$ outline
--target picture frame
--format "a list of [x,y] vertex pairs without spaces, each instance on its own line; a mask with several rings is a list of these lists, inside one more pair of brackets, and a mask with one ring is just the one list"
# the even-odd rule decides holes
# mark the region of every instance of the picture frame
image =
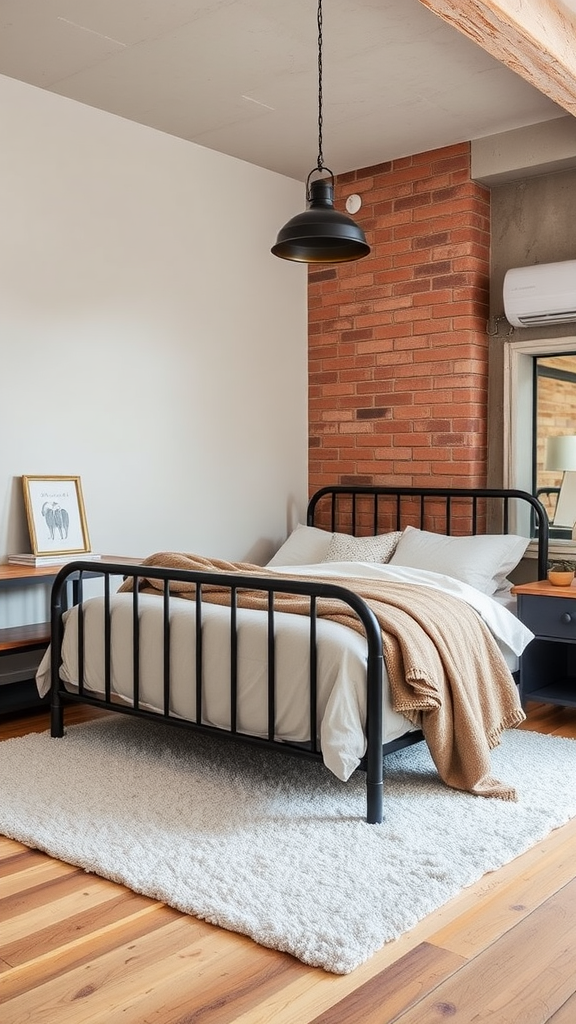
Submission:
[[23,493],[33,555],[64,555],[89,553],[91,549],[81,484],[80,476],[35,476],[27,475],[22,477]]

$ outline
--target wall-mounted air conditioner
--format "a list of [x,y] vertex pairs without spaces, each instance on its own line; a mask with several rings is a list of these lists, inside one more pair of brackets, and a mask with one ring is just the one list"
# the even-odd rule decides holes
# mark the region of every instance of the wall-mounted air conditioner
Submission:
[[546,326],[576,321],[576,259],[562,262],[542,264],[510,269],[505,274],[503,291],[505,315],[510,324],[517,327]]

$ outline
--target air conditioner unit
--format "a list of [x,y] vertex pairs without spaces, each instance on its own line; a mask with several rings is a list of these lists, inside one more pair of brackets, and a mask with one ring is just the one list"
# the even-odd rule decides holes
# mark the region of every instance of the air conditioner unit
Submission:
[[546,326],[576,321],[576,259],[562,262],[535,265],[507,270],[505,275],[503,290],[505,315],[510,324],[517,327]]

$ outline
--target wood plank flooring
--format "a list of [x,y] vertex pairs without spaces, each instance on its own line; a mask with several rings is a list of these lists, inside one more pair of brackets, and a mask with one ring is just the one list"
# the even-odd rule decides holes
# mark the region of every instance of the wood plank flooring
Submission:
[[[288,955],[260,947],[247,938],[217,928],[0,836],[0,1024],[333,1024],[481,1024],[576,1024],[576,822],[575,818],[515,861],[480,880],[396,941],[389,944],[352,974],[340,977],[304,965]],[[534,704],[523,727],[576,738],[576,711]],[[0,740],[48,727],[46,711],[0,719]],[[97,713],[80,707],[67,710],[68,723],[93,717]]]

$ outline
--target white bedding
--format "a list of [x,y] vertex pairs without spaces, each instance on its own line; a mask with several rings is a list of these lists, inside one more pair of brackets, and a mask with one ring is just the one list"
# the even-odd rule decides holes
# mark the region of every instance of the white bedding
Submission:
[[[366,640],[359,634],[335,622],[319,618],[317,625],[318,659],[318,716],[321,748],[325,764],[343,782],[354,772],[364,754]],[[515,670],[518,657],[533,635],[505,606],[465,584],[440,574],[388,564],[333,562],[306,566],[274,567],[274,573],[332,578],[368,577],[419,584],[448,592],[474,607],[493,633],[511,670]],[[277,682],[276,738],[290,743],[308,740],[308,675],[309,629],[307,617],[276,612],[276,660]],[[259,611],[238,608],[238,730],[258,736],[267,736],[266,616]],[[229,608],[203,603],[203,722],[224,729],[230,728],[229,694]],[[195,603],[176,598],[171,600],[171,714],[180,718],[195,719]],[[151,595],[139,595],[141,651],[140,706],[161,711],[163,670],[162,639],[162,601]],[[133,703],[132,634],[132,594],[126,592],[112,597],[112,692],[125,702]],[[85,686],[99,695],[104,693],[103,598],[92,598],[85,602]],[[69,689],[77,686],[77,608],[67,612],[60,676]],[[415,727],[391,708],[385,671],[383,742],[389,742]],[[47,693],[50,685],[49,651],[38,669],[37,682],[40,695]]]

